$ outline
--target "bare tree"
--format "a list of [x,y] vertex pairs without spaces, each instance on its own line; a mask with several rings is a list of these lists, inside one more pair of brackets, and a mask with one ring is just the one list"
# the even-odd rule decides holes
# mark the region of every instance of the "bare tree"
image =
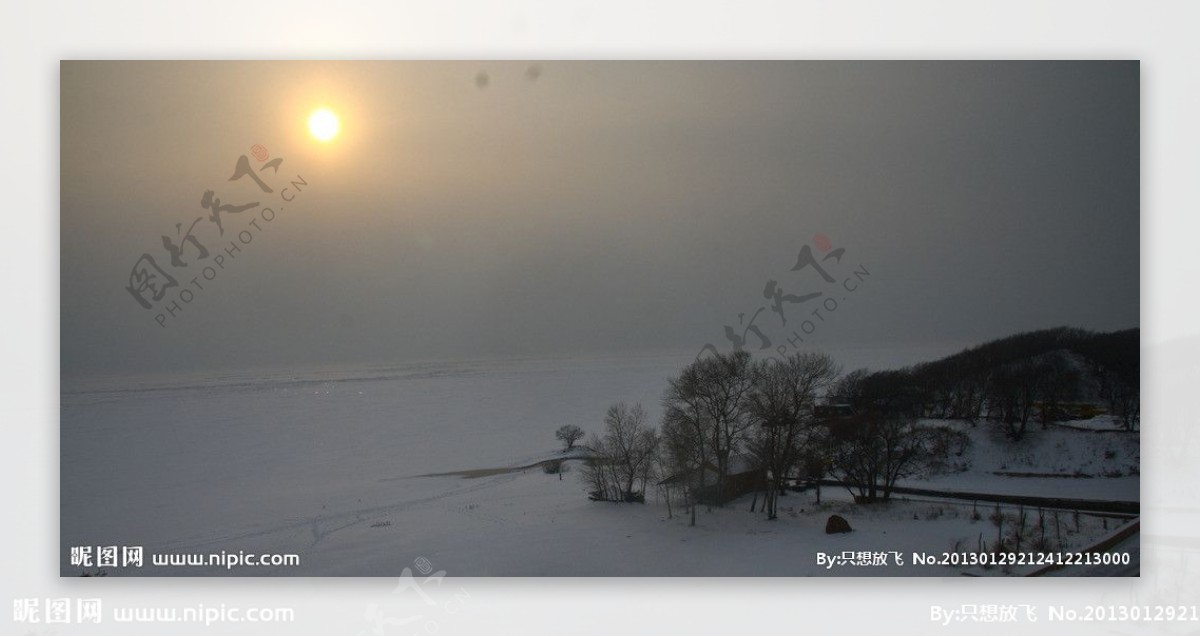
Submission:
[[585,460],[581,474],[585,482],[589,485],[590,489],[588,494],[590,499],[601,501],[621,501],[618,485],[619,481],[613,462],[607,454],[605,439],[593,433],[588,442],[588,446],[593,452]]
[[659,440],[656,431],[647,425],[645,412],[640,404],[629,407],[623,403],[616,403],[608,409],[605,419],[606,428],[603,438],[593,436],[591,443],[594,453],[585,464],[585,479],[594,487],[590,497],[599,500],[630,502],[643,502],[646,483],[653,477]]
[[789,474],[805,461],[806,455],[814,455],[822,436],[813,414],[818,397],[838,376],[840,369],[828,355],[813,353],[795,353],[781,361],[770,359],[756,363],[752,369],[753,389],[748,398],[750,417],[758,427],[750,447],[766,474],[764,509],[769,519],[777,518],[777,499]]
[[711,466],[712,446],[708,444],[707,436],[710,429],[701,417],[699,407],[693,404],[692,392],[679,387],[680,379],[672,379],[667,399],[664,400],[664,412],[662,428],[662,450],[660,463],[667,478],[670,482],[669,489],[677,488],[682,491],[690,518],[689,524],[694,526],[696,522],[696,504],[705,487],[705,467]]
[[1109,398],[1110,405],[1115,408],[1113,412],[1119,416],[1125,429],[1129,431],[1137,430],[1140,420],[1140,393],[1137,379],[1131,381],[1124,378],[1115,383]]
[[1005,425],[1007,435],[1014,440],[1021,440],[1026,433],[1035,406],[1041,394],[1045,369],[1032,360],[1026,359],[1003,366],[993,375],[990,387],[989,408],[993,413],[999,412],[999,418]]
[[564,452],[572,450],[576,442],[582,439],[585,434],[583,430],[577,426],[573,425],[564,425],[557,430],[555,434],[556,439],[564,443]]
[[859,368],[842,376],[830,387],[829,394],[838,402],[852,404],[860,404],[863,396],[865,379],[871,374],[867,368]]
[[724,497],[731,458],[741,449],[752,423],[748,417],[748,396],[752,389],[753,384],[751,355],[743,350],[701,358],[695,361],[681,373],[681,378],[689,378],[689,386],[695,393],[694,399],[701,416],[700,421],[707,424],[710,429],[707,436],[716,470],[716,489],[718,500]]
[[[695,505],[702,496],[709,502],[722,500],[727,490],[726,480],[732,456],[744,449],[752,423],[748,415],[748,395],[752,388],[751,355],[745,351],[736,351],[725,354],[714,354],[696,359],[670,380],[664,399],[663,433],[666,439],[664,462],[674,482],[683,486],[690,510],[691,524],[695,524]],[[706,485],[708,473],[715,473],[715,485]]]
[[866,502],[889,499],[896,482],[902,478],[920,474],[927,469],[930,456],[931,432],[929,428],[919,425],[916,419],[898,414],[874,413],[861,414],[839,421],[830,427],[832,466],[835,472],[857,499]]
[[1071,364],[1070,360],[1060,353],[1051,353],[1038,362],[1039,369],[1037,375],[1039,385],[1038,392],[1041,403],[1039,417],[1043,429],[1047,429],[1050,423],[1063,417],[1061,404],[1075,399],[1078,393],[1081,378],[1079,373]]

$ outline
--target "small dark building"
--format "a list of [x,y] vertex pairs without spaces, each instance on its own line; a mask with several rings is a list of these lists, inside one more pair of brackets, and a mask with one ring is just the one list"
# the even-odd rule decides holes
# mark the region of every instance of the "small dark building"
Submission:
[[[697,502],[703,504],[722,504],[748,493],[766,488],[765,470],[753,466],[749,459],[741,456],[736,456],[730,459],[728,470],[723,480],[718,480],[720,473],[716,467],[710,464],[700,468],[667,477],[657,484],[668,488],[685,484],[689,484],[694,487],[700,484],[705,486],[696,488]],[[717,482],[723,483],[719,489]]]

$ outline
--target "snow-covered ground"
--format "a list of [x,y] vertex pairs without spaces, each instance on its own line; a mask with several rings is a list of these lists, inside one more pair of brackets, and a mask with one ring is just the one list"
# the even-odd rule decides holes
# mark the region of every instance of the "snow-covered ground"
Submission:
[[[568,422],[597,433],[606,407],[614,401],[641,402],[656,421],[664,383],[690,356],[607,359],[535,360],[457,364],[419,364],[384,368],[179,379],[166,383],[65,385],[61,401],[62,515],[62,575],[78,575],[67,559],[73,546],[144,546],[147,553],[297,553],[300,566],[106,568],[109,575],[398,575],[422,556],[451,575],[959,575],[965,568],[912,566],[908,552],[972,550],[998,533],[986,507],[916,499],[869,507],[853,506],[844,490],[825,488],[819,507],[810,492],[783,497],[778,521],[749,513],[749,497],[699,515],[697,528],[652,496],[645,506],[589,502],[573,462],[561,480],[536,468],[473,477],[428,474],[524,465],[556,454],[553,430]],[[1013,447],[978,428],[968,470],[913,485],[1065,497],[1137,500],[1137,436],[1056,429],[1032,431],[1024,446]],[[901,551],[905,567],[842,567],[828,570],[816,563],[818,551]],[[1103,534],[1114,521],[1062,514],[1056,531],[1068,546],[1080,546]],[[845,535],[824,535],[825,518],[836,512],[847,518],[856,531]],[[1094,478],[1010,477],[995,471],[1091,474]]]

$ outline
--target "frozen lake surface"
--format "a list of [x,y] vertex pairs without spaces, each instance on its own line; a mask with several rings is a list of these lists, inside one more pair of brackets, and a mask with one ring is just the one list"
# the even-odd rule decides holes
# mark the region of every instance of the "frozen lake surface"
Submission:
[[[613,402],[642,403],[656,423],[667,379],[693,358],[681,356],[520,360],[238,374],[145,381],[104,379],[65,384],[61,399],[62,527],[63,576],[80,574],[66,559],[72,546],[143,546],[147,552],[214,553],[297,553],[300,566],[227,569],[216,567],[151,567],[108,570],[121,575],[397,575],[421,556],[451,575],[574,575],[805,574],[813,571],[815,542],[921,548],[922,532],[901,538],[887,512],[872,514],[854,541],[821,534],[824,518],[797,516],[771,523],[746,513],[742,505],[700,516],[700,526],[690,530],[661,504],[611,505],[588,502],[576,465],[562,479],[535,469],[471,479],[455,476],[419,477],[431,473],[521,465],[557,454],[554,429],[569,422],[599,433],[606,408]],[[1136,477],[1112,481],[1122,494],[1137,492]],[[1104,479],[1069,485],[1073,494],[1103,487]],[[914,362],[895,352],[890,360],[876,366]],[[969,520],[954,518],[929,523],[967,525]],[[805,507],[799,494],[792,502],[794,513]],[[866,365],[849,354],[846,367]],[[861,351],[859,356],[879,360],[880,354]],[[873,535],[869,519],[880,521]],[[887,571],[891,574],[947,574]],[[750,556],[771,553],[770,561]]]

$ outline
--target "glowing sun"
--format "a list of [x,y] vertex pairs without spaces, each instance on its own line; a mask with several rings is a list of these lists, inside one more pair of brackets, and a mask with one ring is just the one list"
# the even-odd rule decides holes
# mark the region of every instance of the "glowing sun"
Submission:
[[340,122],[338,116],[332,111],[327,108],[319,108],[310,115],[308,121],[309,130],[313,137],[320,141],[325,142],[332,140],[338,134],[340,127]]

